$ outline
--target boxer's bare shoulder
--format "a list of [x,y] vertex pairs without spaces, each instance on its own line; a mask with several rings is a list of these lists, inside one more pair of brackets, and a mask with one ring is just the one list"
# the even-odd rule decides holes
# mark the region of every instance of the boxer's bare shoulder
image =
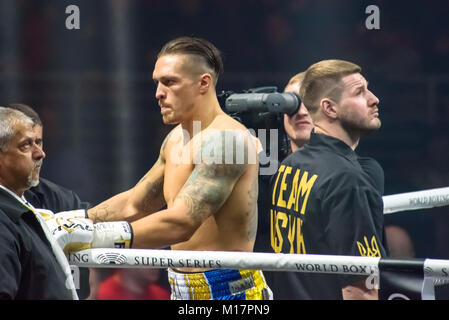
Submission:
[[[198,151],[194,159],[198,161],[189,177],[175,199],[175,201],[182,201],[189,206],[189,214],[195,219],[202,222],[211,214],[217,212],[227,199],[238,179],[245,171],[247,167],[247,145],[244,140],[239,138],[239,134],[231,130],[226,131],[222,130],[210,134],[204,138]],[[243,152],[242,161],[238,161],[238,153]]]

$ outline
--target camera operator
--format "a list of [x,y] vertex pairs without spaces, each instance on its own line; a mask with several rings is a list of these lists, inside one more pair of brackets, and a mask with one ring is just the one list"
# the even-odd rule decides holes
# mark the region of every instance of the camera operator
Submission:
[[[313,127],[313,122],[306,107],[302,102],[297,112],[292,115],[284,114],[284,127],[287,134],[289,136],[291,148],[291,152],[294,152],[307,143],[310,137],[310,133]],[[289,82],[285,87],[284,92],[293,92],[299,95],[300,87],[305,75],[305,72],[301,72],[292,77]]]

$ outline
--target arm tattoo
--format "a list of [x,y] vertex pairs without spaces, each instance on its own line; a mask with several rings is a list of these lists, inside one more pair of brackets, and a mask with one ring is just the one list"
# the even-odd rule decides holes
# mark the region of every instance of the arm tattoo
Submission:
[[111,210],[107,204],[101,206],[97,206],[95,210],[94,211],[90,210],[89,211],[89,218],[95,223],[109,221],[113,221],[114,219],[113,218],[115,214],[114,211]]
[[[146,195],[144,201],[143,199],[142,207],[142,211],[145,212],[152,212],[155,208],[154,209],[155,202],[166,202],[163,198],[163,192],[164,176],[159,176],[156,181],[148,182],[145,187],[146,189]],[[154,200],[158,198],[158,201]]]
[[[150,173],[147,173],[139,182],[138,184],[144,183],[145,197],[142,202],[139,206],[141,211],[146,213],[150,213],[160,208],[165,202],[163,194],[164,179],[164,175],[158,176],[154,181],[149,181]],[[159,157],[155,165],[155,166],[162,167],[165,165],[165,151],[167,144],[167,142],[172,134],[172,130],[166,137],[161,145]]]
[[[247,167],[247,144],[240,134],[230,131],[220,131],[205,138],[201,145],[196,158],[201,157],[201,162],[197,164],[189,178],[177,196],[175,201],[183,201],[189,209],[189,213],[194,221],[201,223],[211,215],[218,211],[225,202],[231,193],[235,184]],[[242,164],[237,161],[238,150],[243,150],[245,160]],[[229,136],[236,139],[231,139],[233,142],[231,147],[229,144]],[[232,156],[229,152],[233,152]],[[212,157],[214,161],[210,161]],[[232,162],[228,160],[232,158]]]

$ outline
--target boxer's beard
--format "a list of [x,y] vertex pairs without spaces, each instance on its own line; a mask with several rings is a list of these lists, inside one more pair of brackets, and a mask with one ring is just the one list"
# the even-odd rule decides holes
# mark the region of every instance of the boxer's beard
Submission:
[[41,165],[42,167],[43,159],[40,160],[36,161],[34,164],[34,166],[29,175],[27,180],[29,188],[30,187],[36,187],[39,183],[39,173],[36,171],[40,170]]

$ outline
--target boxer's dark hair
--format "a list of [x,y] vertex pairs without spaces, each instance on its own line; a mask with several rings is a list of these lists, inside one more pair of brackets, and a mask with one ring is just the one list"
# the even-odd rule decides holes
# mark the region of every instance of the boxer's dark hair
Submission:
[[219,76],[223,71],[223,64],[220,51],[211,43],[205,39],[193,37],[179,37],[165,44],[162,48],[157,57],[159,58],[164,55],[177,54],[181,54],[192,55],[198,57],[202,60],[214,79],[214,83],[216,84]]

